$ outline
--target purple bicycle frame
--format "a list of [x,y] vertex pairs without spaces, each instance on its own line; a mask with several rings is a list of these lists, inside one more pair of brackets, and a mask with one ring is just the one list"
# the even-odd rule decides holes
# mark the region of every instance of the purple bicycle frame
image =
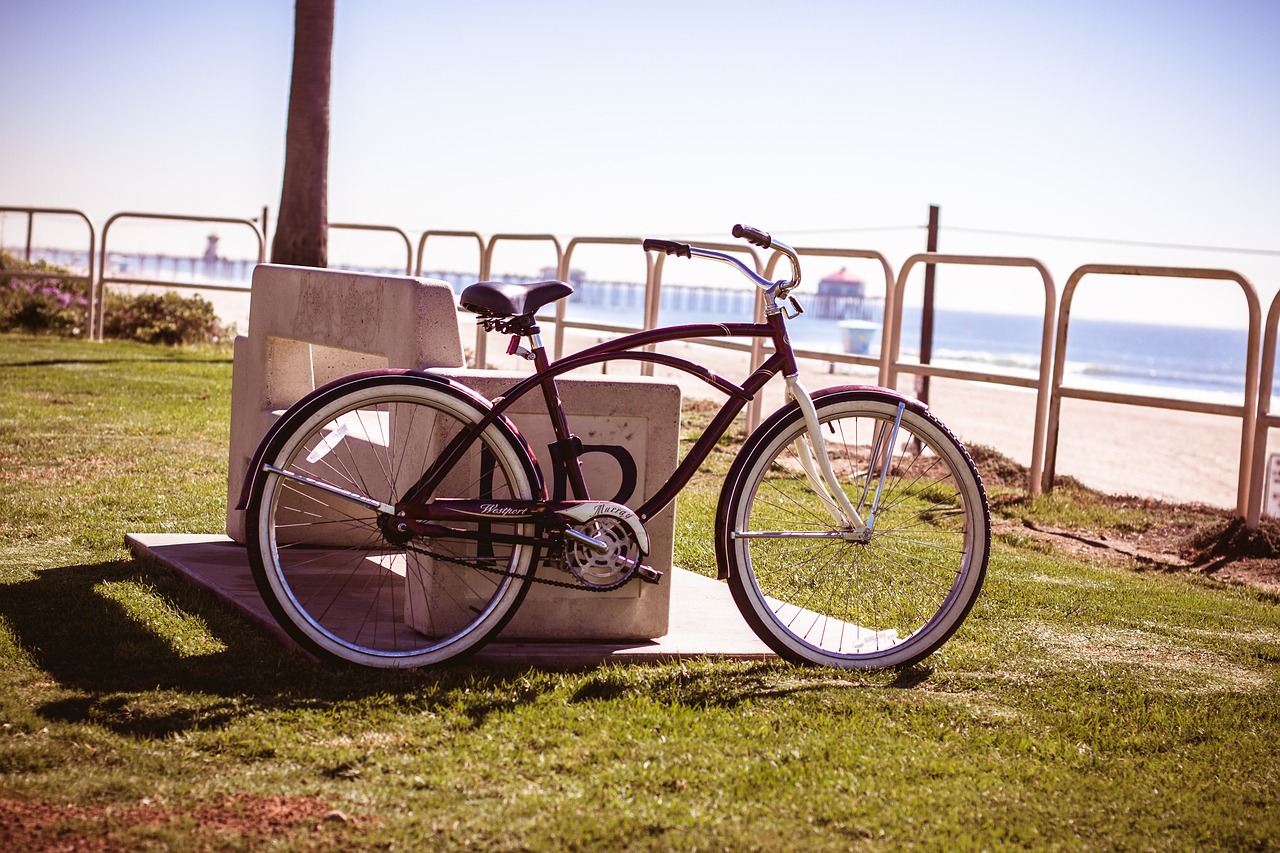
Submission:
[[[543,348],[535,349],[535,372],[506,391],[484,418],[455,437],[395,506],[419,519],[432,514],[422,506],[470,444],[518,400],[536,387],[542,390],[553,429],[561,444],[568,481],[578,499],[590,499],[581,470],[579,457],[569,435],[568,422],[555,383],[555,377],[586,366],[617,360],[651,362],[686,372],[703,380],[729,398],[668,480],[635,511],[642,523],[667,506],[687,484],[736,416],[775,374],[792,375],[798,370],[781,313],[767,316],[765,323],[691,324],[638,332],[596,345],[549,364]],[[771,338],[776,350],[740,386],[689,360],[660,353],[643,351],[642,347],[665,342],[714,337]]]

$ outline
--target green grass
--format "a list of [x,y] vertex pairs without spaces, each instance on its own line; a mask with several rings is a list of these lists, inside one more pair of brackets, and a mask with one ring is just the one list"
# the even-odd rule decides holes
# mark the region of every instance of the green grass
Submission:
[[[997,493],[1006,530],[998,536],[984,593],[960,633],[922,665],[896,673],[850,674],[771,663],[700,662],[568,672],[460,668],[394,675],[317,664],[285,650],[198,590],[130,557],[120,542],[126,532],[220,532],[224,523],[230,356],[227,350],[177,350],[2,336],[0,351],[0,804],[75,804],[93,816],[50,822],[47,831],[139,849],[214,849],[779,850],[1068,848],[1073,849],[1276,849],[1280,830],[1280,603],[1272,596],[1183,574],[1146,572],[1071,556],[1017,531],[1023,520],[1122,531],[1160,522],[1149,509],[1096,509],[1069,489],[1033,502]],[[207,827],[187,814],[242,796],[311,798],[354,818],[249,829]],[[733,450],[727,442],[679,504],[677,562],[711,572],[710,512]],[[171,815],[165,823],[124,820],[144,802]]]

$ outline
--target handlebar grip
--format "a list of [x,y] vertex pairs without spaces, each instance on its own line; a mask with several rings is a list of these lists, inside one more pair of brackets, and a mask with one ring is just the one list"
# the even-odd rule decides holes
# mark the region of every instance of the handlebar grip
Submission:
[[741,239],[745,239],[750,243],[762,249],[769,249],[772,245],[772,240],[769,233],[759,229],[739,224],[734,224],[732,231],[732,236]]
[[664,252],[669,255],[674,255],[682,257],[692,258],[690,244],[667,240],[649,238],[644,240],[642,245],[645,251],[659,251]]

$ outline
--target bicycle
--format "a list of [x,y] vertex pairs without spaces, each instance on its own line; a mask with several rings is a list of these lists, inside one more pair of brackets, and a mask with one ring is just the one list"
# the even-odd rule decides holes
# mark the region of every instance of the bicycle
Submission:
[[[988,560],[991,522],[984,487],[967,450],[924,405],[887,388],[849,384],[809,393],[801,386],[785,323],[803,310],[791,294],[801,281],[797,251],[763,231],[738,225],[732,234],[789,259],[792,276],[771,283],[732,255],[670,240],[643,240],[643,250],[727,263],[756,284],[766,304],[765,322],[682,325],[628,334],[550,363],[534,314],[573,290],[561,281],[530,284],[476,283],[464,289],[459,301],[486,331],[511,335],[508,351],[533,361],[534,372],[494,401],[430,371],[378,370],[348,376],[317,389],[289,408],[259,444],[246,478],[247,540],[255,580],[274,617],[303,648],[319,656],[376,668],[438,665],[474,652],[503,629],[535,581],[605,591],[635,580],[661,582],[658,573],[642,562],[650,547],[644,523],[676,498],[740,411],[779,372],[790,398],[747,437],[724,482],[715,516],[715,550],[719,574],[753,631],[779,656],[795,662],[864,669],[909,666],[937,650],[963,622],[980,591]],[[637,508],[591,498],[555,379],[566,372],[618,359],[645,361],[693,374],[726,394],[727,400],[666,482]],[[712,337],[765,338],[774,350],[740,385],[650,345]],[[573,499],[552,500],[531,449],[504,414],[516,400],[538,389],[543,395]]]

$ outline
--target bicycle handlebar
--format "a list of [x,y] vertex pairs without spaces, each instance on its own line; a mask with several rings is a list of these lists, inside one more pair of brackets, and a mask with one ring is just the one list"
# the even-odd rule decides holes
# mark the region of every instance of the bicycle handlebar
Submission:
[[750,243],[758,247],[766,250],[772,248],[772,239],[769,233],[752,227],[739,224],[735,224],[731,232],[733,237],[741,239],[745,239]]
[[669,255],[674,255],[682,257],[692,257],[691,248],[689,244],[674,241],[658,239],[645,239],[643,242],[643,247],[645,251],[662,251]]
[[735,238],[743,239],[760,248],[779,252],[787,257],[792,267],[791,279],[770,282],[739,259],[729,254],[699,247],[676,241],[651,238],[642,240],[644,251],[659,251],[671,255],[690,258],[697,257],[711,259],[733,266],[763,290],[766,303],[770,311],[778,310],[776,303],[778,299],[787,299],[792,290],[799,285],[801,278],[799,259],[795,250],[787,244],[775,239],[766,231],[736,223],[731,232]]
[[768,281],[732,255],[707,249],[676,241],[652,238],[644,239],[642,244],[644,251],[659,251],[671,255],[690,258],[699,257],[720,261],[733,266],[767,292],[767,298],[784,298],[800,283],[801,275],[798,255],[792,247],[774,238],[764,230],[736,223],[731,232],[733,237],[745,240],[755,246],[767,250],[771,249],[787,256],[792,268],[791,279],[774,282]]

